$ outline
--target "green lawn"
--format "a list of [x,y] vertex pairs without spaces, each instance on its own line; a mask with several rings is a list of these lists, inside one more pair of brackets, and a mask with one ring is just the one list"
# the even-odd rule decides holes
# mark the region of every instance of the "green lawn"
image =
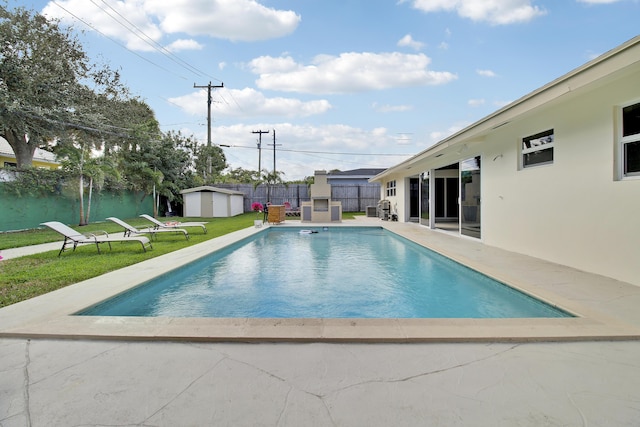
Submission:
[[[118,269],[251,226],[256,216],[253,212],[234,217],[228,218],[170,218],[176,221],[209,221],[206,235],[198,228],[189,228],[190,239],[186,240],[182,234],[176,235],[169,233],[161,234],[153,242],[153,249],[146,252],[142,251],[139,243],[112,243],[112,251],[102,247],[100,256],[94,245],[84,245],[77,248],[75,252],[66,251],[58,258],[58,250],[12,259],[0,261],[0,308]],[[48,229],[37,229],[18,232],[0,233],[0,250],[50,242],[62,242],[62,236]],[[109,221],[73,228],[84,233],[101,230],[111,233],[124,231],[117,225]],[[149,224],[146,220],[138,218],[124,219],[127,223],[140,228]],[[351,219],[359,213],[343,213],[343,220]]]

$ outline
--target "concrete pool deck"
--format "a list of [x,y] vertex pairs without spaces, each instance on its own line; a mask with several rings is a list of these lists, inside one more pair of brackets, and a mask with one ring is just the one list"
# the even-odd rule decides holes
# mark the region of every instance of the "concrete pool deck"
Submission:
[[[452,426],[637,426],[640,412],[640,341],[634,340],[640,324],[640,287],[489,248],[472,241],[422,229],[416,225],[387,223],[417,237],[423,235],[452,256],[464,256],[474,263],[487,262],[487,268],[525,283],[533,292],[550,293],[574,307],[583,307],[596,332],[588,334],[589,324],[575,325],[576,333],[557,342],[543,342],[526,332],[530,325],[445,325],[439,331],[474,328],[472,340],[478,340],[482,329],[501,331],[516,327],[523,339],[516,342],[462,342],[360,343],[353,339],[348,342],[199,342],[182,338],[185,342],[168,342],[156,324],[157,338],[127,336],[122,332],[94,340],[78,334],[64,335],[66,309],[51,308],[56,302],[68,307],[84,303],[97,288],[113,286],[107,281],[91,282],[88,287],[73,285],[77,291],[0,309],[0,405],[0,426],[133,425],[176,426],[224,425],[233,426],[413,426],[417,425]],[[121,319],[109,325],[76,325],[83,333],[128,330],[133,326]],[[130,270],[129,275],[140,276],[156,265]],[[433,337],[433,341],[447,341],[447,337]],[[180,328],[197,328],[197,323]],[[542,325],[530,326],[540,332]]]
[[[147,281],[154,277],[263,230],[251,227],[76,284],[39,297],[0,309],[0,337],[125,339],[207,341],[228,341],[390,342],[409,342],[508,341],[599,340],[635,339],[640,338],[640,314],[629,301],[640,301],[640,287],[547,262],[486,246],[476,241],[430,230],[418,225],[361,218],[354,221],[344,221],[341,225],[380,226],[436,251],[534,296],[575,314],[575,318],[505,319],[258,319],[236,318],[167,318],[76,316],[72,314]],[[276,227],[299,226],[299,221],[289,221]]]

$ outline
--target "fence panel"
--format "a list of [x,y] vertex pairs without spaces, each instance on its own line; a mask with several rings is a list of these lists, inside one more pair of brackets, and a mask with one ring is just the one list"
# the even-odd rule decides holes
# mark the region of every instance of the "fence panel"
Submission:
[[[280,205],[288,201],[294,209],[301,206],[302,202],[310,200],[310,188],[305,184],[292,184],[286,185],[282,184],[274,185],[269,188],[267,185],[262,184],[254,188],[253,184],[214,184],[215,187],[242,192],[244,195],[244,208],[245,212],[251,211],[251,204],[258,201],[264,205],[269,201],[273,204]],[[332,185],[332,200],[341,202],[343,212],[365,212],[367,206],[376,206],[380,198],[380,188],[379,184],[353,184],[351,185]]]

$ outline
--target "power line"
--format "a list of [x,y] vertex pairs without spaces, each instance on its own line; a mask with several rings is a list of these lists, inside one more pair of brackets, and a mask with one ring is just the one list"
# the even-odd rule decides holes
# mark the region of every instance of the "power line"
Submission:
[[133,51],[104,33],[99,30],[95,27],[82,19],[65,8],[59,4],[54,0],[51,2],[79,21],[98,33],[116,44],[126,50],[143,60],[173,75],[182,79],[186,80],[186,77],[180,75],[175,73],[164,67],[152,61]]
[[129,26],[126,25],[97,4],[94,0],[91,0],[92,3],[116,22],[148,45],[175,63],[200,76],[206,76],[207,74],[199,70],[195,67],[180,58],[165,47],[157,43],[153,38],[149,36],[137,26],[121,14],[104,0],[101,0],[102,3],[126,22]]
[[[304,150],[284,149],[280,149],[280,151],[300,153],[315,154],[338,155],[346,155],[369,156],[409,156],[413,154],[384,153],[364,153],[342,152],[336,152],[316,151]],[[253,149],[253,147],[236,145],[222,145],[226,147],[237,148],[242,148]],[[268,133],[268,131],[263,131],[264,133]],[[256,131],[251,133],[257,133]]]
[[[115,13],[123,19],[130,25],[138,31],[138,33],[134,32],[131,28],[124,24],[92,0],[90,1],[100,10],[137,37],[165,56],[169,59],[191,72],[202,76],[209,75],[198,69],[180,58],[167,49],[156,42],[139,28],[128,20],[112,7],[103,0],[100,0]],[[96,32],[139,58],[160,69],[179,78],[186,80],[186,77],[178,74],[150,60],[130,49],[126,46],[104,33],[94,26],[73,13],[58,3],[54,0],[51,2],[80,22]],[[229,96],[242,112],[242,108],[229,90]],[[222,82],[219,78],[211,76],[213,80]],[[219,94],[222,100],[228,105],[229,103]],[[149,41],[143,39],[146,37]]]

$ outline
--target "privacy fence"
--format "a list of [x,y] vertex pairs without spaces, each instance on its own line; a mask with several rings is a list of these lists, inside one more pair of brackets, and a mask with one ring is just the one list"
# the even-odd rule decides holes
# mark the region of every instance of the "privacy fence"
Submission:
[[[60,195],[43,196],[39,197],[31,196],[24,196],[20,197],[6,193],[0,183],[0,231],[10,231],[37,228],[40,223],[48,221],[57,221],[72,225],[80,224],[80,206],[78,200]],[[102,221],[111,216],[122,218],[133,218],[143,213],[152,214],[153,210],[152,196],[143,197],[142,193],[133,193],[129,192],[115,193],[102,192],[93,194],[89,222]]]
[[[255,188],[250,184],[214,184],[215,187],[237,191],[244,193],[244,208],[245,212],[250,211],[252,202],[259,202],[263,204],[269,202],[278,205],[288,202],[295,208],[300,207],[303,201],[310,201],[310,188],[305,184],[273,185],[275,186],[260,185]],[[341,201],[343,212],[365,212],[367,206],[376,206],[380,198],[380,184],[365,184],[335,185],[331,184],[332,191],[331,198],[335,201]]]
[[[38,197],[32,196],[19,197],[5,192],[0,182],[0,232],[36,228],[40,223],[48,221],[58,221],[72,225],[80,223],[79,208],[79,200],[61,195],[55,195]],[[89,222],[104,221],[109,215],[125,219],[136,217],[143,213],[153,214],[153,202],[150,196],[143,197],[142,193],[123,192],[119,193],[101,192],[93,195]],[[244,212],[250,212],[252,202],[283,204],[288,201],[294,208],[300,207],[303,201],[310,201],[310,190],[306,184],[275,185],[273,186],[261,185],[255,188],[252,184],[214,184],[215,187],[238,191],[244,194]],[[343,212],[364,212],[368,206],[376,206],[380,198],[380,184],[353,184],[351,185],[332,185],[332,200],[341,202]]]

